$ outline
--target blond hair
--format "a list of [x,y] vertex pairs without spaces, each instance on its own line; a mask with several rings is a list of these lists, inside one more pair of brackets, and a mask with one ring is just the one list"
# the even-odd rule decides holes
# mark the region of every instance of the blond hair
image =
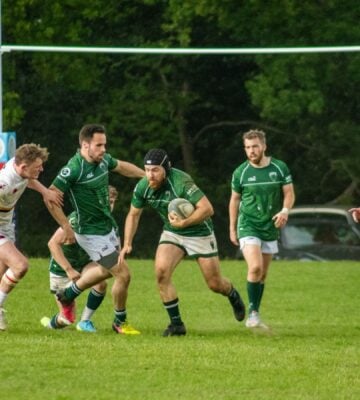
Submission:
[[258,138],[262,143],[266,144],[266,134],[264,131],[255,129],[253,129],[248,131],[243,134],[243,141],[245,141],[247,139],[253,139]]
[[43,148],[36,144],[32,143],[28,144],[24,144],[19,147],[15,152],[15,164],[18,165],[24,163],[28,165],[33,163],[39,158],[44,162],[48,160],[49,154],[47,148]]

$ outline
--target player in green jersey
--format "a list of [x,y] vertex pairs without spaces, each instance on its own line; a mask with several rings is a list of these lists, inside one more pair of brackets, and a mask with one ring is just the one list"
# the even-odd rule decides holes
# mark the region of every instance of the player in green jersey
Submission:
[[[75,321],[70,320],[74,315],[66,315],[67,309],[63,309],[62,305],[57,299],[55,294],[60,289],[64,289],[71,284],[72,281],[76,282],[84,271],[96,265],[91,260],[88,254],[76,243],[63,244],[63,231],[60,226],[49,241],[48,245],[51,255],[49,266],[50,288],[50,292],[54,294],[55,299],[60,311],[51,318],[45,317],[41,318],[41,323],[44,327],[52,329],[60,329],[70,325]],[[100,306],[106,294],[107,282],[103,280],[92,287],[87,299],[87,303],[81,315],[81,318],[76,327],[78,331],[91,332],[97,332],[91,319],[95,312]],[[114,186],[109,185],[109,197],[111,212],[113,209],[118,196],[118,192]],[[72,212],[68,218],[71,226],[75,226],[77,217],[76,212]],[[117,233],[119,227],[115,226]]]
[[145,174],[143,170],[131,163],[114,159],[106,150],[106,132],[104,126],[97,124],[89,124],[82,127],[79,134],[80,149],[76,153],[61,170],[51,185],[51,189],[63,193],[68,193],[72,205],[77,214],[77,220],[74,228],[72,228],[62,209],[58,207],[49,208],[50,213],[63,229],[64,233],[64,243],[72,243],[76,240],[87,253],[96,266],[86,270],[77,281],[63,291],[58,291],[57,296],[65,311],[71,313],[75,298],[88,288],[100,282],[113,276],[114,280],[112,291],[115,315],[112,327],[116,333],[125,334],[138,334],[139,332],[130,326],[127,322],[126,302],[130,277],[129,269],[126,263],[118,264],[119,249],[116,243],[116,233],[114,229],[114,220],[111,214],[108,189],[109,171],[129,177],[140,178]]
[[248,159],[233,172],[231,185],[232,191],[229,205],[230,239],[232,243],[240,247],[248,267],[247,280],[247,287],[249,302],[249,315],[246,321],[247,328],[267,328],[260,318],[259,313],[260,304],[264,290],[265,281],[273,254],[278,252],[277,242],[279,235],[279,229],[286,224],[289,211],[293,206],[295,198],[291,175],[287,166],[284,162],[265,155],[266,147],[266,137],[264,132],[259,130],[250,130],[243,135],[244,149]]
[[[184,172],[171,167],[167,153],[161,149],[151,149],[146,155],[144,160],[146,176],[140,180],[136,187],[132,198],[130,210],[126,218],[123,249],[120,253],[120,262],[124,261],[125,255],[132,251],[132,242],[135,235],[143,208],[149,206],[155,209],[159,214],[163,222],[164,226],[155,257],[155,270],[158,286],[163,304],[170,318],[170,323],[163,333],[163,336],[178,336],[186,334],[186,329],[181,317],[179,309],[179,301],[176,290],[172,281],[172,275],[179,262],[187,255],[196,259],[206,282],[209,288],[215,292],[227,296],[232,306],[236,319],[240,321],[245,318],[245,307],[239,294],[228,279],[221,276],[217,245],[212,223],[213,208],[207,197],[196,185],[190,176]],[[188,218],[180,220],[176,215],[168,214],[168,203],[175,198],[184,198],[188,200],[195,206],[195,210]]]

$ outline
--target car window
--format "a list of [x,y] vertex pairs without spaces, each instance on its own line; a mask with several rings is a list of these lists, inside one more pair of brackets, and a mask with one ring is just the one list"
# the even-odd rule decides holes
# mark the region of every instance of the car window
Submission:
[[306,246],[323,245],[360,245],[360,236],[358,231],[350,224],[345,216],[335,214],[315,213],[305,213],[303,214],[291,215],[287,224],[283,230],[281,236],[284,247],[294,249]]

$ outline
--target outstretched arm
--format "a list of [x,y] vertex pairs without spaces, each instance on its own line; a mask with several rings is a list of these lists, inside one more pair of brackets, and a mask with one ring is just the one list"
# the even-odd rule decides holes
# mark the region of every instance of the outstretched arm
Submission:
[[[64,243],[74,243],[75,241],[75,236],[72,228],[65,214],[64,213],[62,208],[55,204],[51,205],[47,202],[45,202],[46,205],[49,211],[52,216],[64,231]],[[50,186],[50,190],[53,191],[63,194],[59,189],[57,189],[54,185]]]
[[45,203],[55,204],[56,205],[60,207],[64,206],[63,205],[63,193],[59,191],[54,191],[47,188],[36,179],[29,179],[28,184],[28,188],[29,188],[38,192],[42,195]]
[[142,213],[142,209],[136,208],[131,205],[130,210],[126,218],[124,231],[124,235],[123,246],[120,253],[119,258],[119,264],[122,264],[124,262],[126,254],[130,254],[132,250],[132,242],[138,228],[139,221]]
[[121,161],[119,159],[116,168],[111,171],[116,172],[124,176],[131,178],[141,178],[145,176],[145,171],[134,164],[125,161]]

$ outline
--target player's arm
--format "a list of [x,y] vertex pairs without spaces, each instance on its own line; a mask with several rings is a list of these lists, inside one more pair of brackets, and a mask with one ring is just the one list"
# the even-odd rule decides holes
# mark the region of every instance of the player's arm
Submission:
[[134,164],[124,161],[117,160],[117,165],[112,171],[127,177],[132,178],[141,178],[145,176],[145,171]]
[[[75,236],[72,228],[62,208],[55,204],[51,205],[48,204],[50,203],[45,203],[50,213],[55,220],[60,226],[63,230],[64,239],[64,243],[74,243],[75,241]],[[49,189],[57,192],[62,193],[60,190],[53,185],[51,185]]]
[[170,213],[168,217],[171,225],[177,228],[185,228],[189,226],[198,224],[210,217],[214,214],[214,210],[212,205],[205,195],[195,204],[195,209],[193,213],[188,217],[184,219],[180,219],[175,213]]
[[295,198],[294,187],[292,183],[288,184],[283,186],[283,206],[282,210],[273,217],[274,222],[276,227],[279,228],[283,227],[287,222],[290,209],[292,208],[295,202]]
[[234,245],[238,246],[239,244],[237,234],[237,223],[240,204],[241,199],[241,195],[233,190],[232,191],[228,207],[229,213],[229,230],[230,240]]
[[348,210],[351,214],[354,221],[358,223],[360,222],[360,207],[356,208],[352,208]]
[[42,195],[45,203],[49,203],[50,207],[53,203],[54,204],[60,207],[63,206],[63,193],[59,191],[54,191],[47,188],[36,179],[29,179],[28,184],[28,188],[29,188],[38,192]]
[[74,281],[78,280],[81,276],[79,272],[74,269],[65,256],[63,252],[62,246],[64,243],[64,232],[62,228],[58,228],[56,232],[53,235],[48,242],[48,247],[53,258],[61,267],[65,271],[67,275],[70,280]]
[[139,222],[143,209],[141,208],[137,208],[131,205],[125,221],[124,235],[123,244],[119,257],[119,263],[121,264],[124,262],[126,254],[130,254],[132,250],[132,245],[133,239],[137,231]]

